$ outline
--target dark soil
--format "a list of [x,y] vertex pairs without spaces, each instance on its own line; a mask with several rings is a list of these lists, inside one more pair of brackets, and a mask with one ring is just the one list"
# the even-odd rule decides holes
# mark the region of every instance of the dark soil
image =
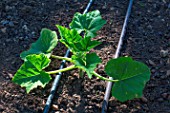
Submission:
[[[0,3],[0,80],[0,112],[5,113],[42,113],[44,106],[49,94],[52,82],[45,87],[45,89],[39,88],[34,90],[27,94],[24,88],[19,87],[11,82],[12,77],[23,62],[19,56],[21,52],[29,48],[30,44],[37,39],[42,28],[46,27],[53,30],[57,30],[55,26],[57,24],[68,27],[69,23],[70,23],[75,12],[83,12],[89,0],[75,0],[71,1],[67,0],[1,0]],[[144,91],[144,96],[140,99],[136,99],[122,103],[118,101],[113,97],[110,98],[109,103],[108,113],[170,113],[170,0],[139,0],[134,2],[132,12],[130,18],[122,51],[121,52],[121,56],[130,56],[139,61],[146,63],[150,68],[152,73],[151,78]],[[72,71],[70,72],[64,73],[62,79],[52,106],[51,113],[100,113],[105,90],[106,86],[106,82],[95,78],[89,80],[87,76],[83,78],[79,78],[77,71]],[[90,10],[99,9],[103,18],[107,20],[107,24],[98,32],[96,39],[102,42],[102,44],[93,50],[98,54],[103,61],[103,64],[98,66],[97,72],[104,76],[106,76],[103,70],[104,66],[109,59],[114,57],[115,52],[121,31],[128,4],[128,0],[97,0]],[[66,49],[60,42],[53,53],[64,56]],[[58,68],[60,64],[59,60],[57,63],[53,63],[48,69],[49,70]]]

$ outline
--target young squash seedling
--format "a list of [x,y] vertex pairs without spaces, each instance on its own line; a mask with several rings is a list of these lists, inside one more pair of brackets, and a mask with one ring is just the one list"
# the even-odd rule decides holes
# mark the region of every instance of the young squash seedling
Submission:
[[[51,79],[50,74],[54,74],[67,71],[74,69],[78,69],[84,72],[86,72],[88,77],[91,78],[95,76],[102,80],[114,82],[112,89],[112,95],[120,101],[123,102],[134,98],[138,98],[142,96],[142,92],[146,83],[150,77],[150,71],[148,67],[144,64],[140,62],[132,60],[132,58],[128,57],[122,57],[108,61],[105,67],[105,71],[107,75],[113,78],[113,81],[107,78],[100,75],[94,71],[98,64],[102,61],[96,53],[90,53],[91,49],[97,46],[102,43],[92,39],[97,35],[97,31],[101,29],[106,22],[107,21],[103,20],[98,10],[97,10],[84,14],[76,13],[73,18],[72,22],[70,24],[70,29],[59,25],[56,25],[62,38],[58,40],[56,32],[45,28],[42,30],[39,38],[36,42],[31,45],[30,49],[21,53],[21,58],[25,61],[14,76],[12,80],[14,83],[18,84],[22,87],[26,87],[27,94],[33,89],[39,86],[44,87],[48,84]],[[49,66],[50,62],[51,62],[50,58],[54,58],[67,61],[73,64],[65,68],[59,70],[55,70],[46,72],[44,69]],[[64,44],[72,53],[71,58],[64,57],[55,55],[52,54],[52,50],[56,47],[58,41]],[[85,33],[81,37],[82,32]]]

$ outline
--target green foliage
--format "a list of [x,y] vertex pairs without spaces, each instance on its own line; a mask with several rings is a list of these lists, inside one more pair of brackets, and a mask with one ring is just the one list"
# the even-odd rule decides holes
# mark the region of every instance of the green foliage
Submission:
[[77,67],[81,69],[86,72],[89,78],[92,78],[92,73],[96,67],[97,65],[97,64],[101,63],[101,59],[95,54],[97,53],[89,53],[91,54],[86,54],[86,56],[84,58],[75,56],[73,55],[72,57],[73,61]]
[[118,99],[119,101],[123,102],[134,98],[138,98],[142,96],[142,92],[147,81],[149,80],[150,76],[150,71],[148,67],[144,64],[143,63],[132,60],[130,57],[121,57],[119,58],[110,60],[107,64],[105,68],[106,73],[111,77],[112,77],[117,80],[119,80],[120,81],[116,82],[112,88],[112,95]]
[[71,30],[69,30],[69,29],[62,26],[57,25],[57,27],[59,31],[61,38],[60,43],[61,41],[64,45],[65,43],[65,46],[69,48],[72,52],[76,52],[77,51],[77,47],[76,49],[75,43],[78,43],[81,39],[82,41],[82,38],[77,32],[75,29]]
[[92,41],[90,37],[86,37],[86,35],[83,39],[74,28],[70,30],[62,26],[57,25],[58,30],[59,28],[59,34],[60,32],[61,39],[60,41],[73,52],[78,53],[83,52],[87,52],[91,50],[93,48],[99,45],[100,44],[102,43],[97,41]]
[[[93,75],[100,79],[115,82],[115,83],[112,89],[112,95],[122,102],[135,98],[142,97],[142,92],[146,83],[150,77],[150,72],[148,67],[144,64],[133,60],[129,57],[122,57],[115,59],[111,59],[107,64],[105,68],[106,73],[115,80],[111,80],[96,73],[95,70],[98,64],[102,62],[98,55],[95,53],[90,53],[91,49],[97,46],[102,43],[91,39],[96,36],[97,31],[107,22],[101,18],[100,11],[96,10],[85,14],[76,13],[73,18],[72,22],[70,24],[70,29],[64,27],[59,25],[57,25],[61,38],[60,41],[62,43],[69,49],[70,49],[73,54],[70,58],[63,57],[59,56],[51,55],[52,51],[56,46],[58,41],[57,37],[56,32],[48,29],[42,29],[39,39],[31,45],[30,49],[21,53],[21,57],[24,61],[24,63],[16,73],[12,80],[14,83],[18,84],[22,87],[26,87],[27,93],[28,93],[33,89],[39,86],[44,87],[48,84],[51,79],[50,74],[53,74],[66,71],[77,68],[82,72],[82,71],[86,72],[89,78],[92,78]],[[71,62],[73,65],[60,70],[57,70],[46,72],[43,70],[49,65],[50,61],[50,56],[54,58],[62,59]]]
[[44,86],[51,80],[51,76],[47,73],[44,71],[42,70],[48,66],[51,60],[47,58],[44,54],[38,54],[40,55],[32,54],[34,55],[29,55],[27,56],[25,61],[24,63],[16,73],[13,78],[12,81],[16,83],[17,84],[18,84],[22,87],[26,87],[27,93],[31,92],[29,91],[37,87],[38,86],[46,87]]
[[48,29],[44,28],[45,29],[41,29],[43,30],[41,31],[39,39],[34,43],[31,45],[30,49],[21,53],[20,55],[23,60],[25,60],[25,57],[28,55],[35,54],[39,54],[43,53],[49,58],[51,54],[51,52],[55,47],[56,46],[58,41],[56,32],[54,31],[52,31]]
[[91,37],[92,38],[96,36],[97,35],[96,32],[102,28],[102,27],[106,22],[107,21],[103,20],[101,16],[99,11],[97,10],[90,12],[86,14],[76,13],[73,18],[73,20],[70,24],[70,28],[72,29],[76,29],[77,30],[79,34],[83,31],[85,31],[87,37]]

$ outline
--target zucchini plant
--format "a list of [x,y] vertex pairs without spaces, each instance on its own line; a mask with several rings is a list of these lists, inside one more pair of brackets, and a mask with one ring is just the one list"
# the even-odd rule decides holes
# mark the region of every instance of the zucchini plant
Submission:
[[[59,32],[61,38],[58,40],[56,32],[45,28],[41,31],[39,39],[34,43],[30,46],[29,50],[22,52],[19,56],[25,61],[13,77],[12,81],[22,87],[26,87],[26,92],[29,93],[33,89],[39,87],[37,86],[45,87],[49,82],[52,78],[51,78],[50,74],[54,74],[67,71],[74,69],[78,69],[83,72],[87,72],[87,75],[90,79],[95,76],[102,80],[114,82],[112,89],[112,95],[120,101],[123,102],[134,98],[138,98],[142,96],[143,89],[146,83],[150,77],[150,71],[148,67],[144,64],[140,62],[134,60],[130,57],[120,57],[116,59],[112,59],[108,61],[105,67],[105,71],[107,75],[113,78],[113,80],[111,80],[98,74],[98,73],[94,71],[98,64],[102,61],[96,53],[91,53],[90,50],[95,47],[102,43],[92,39],[97,35],[97,31],[101,29],[106,22],[107,21],[103,20],[98,10],[95,10],[86,14],[76,13],[73,18],[72,22],[70,24],[70,29],[63,26],[57,25],[55,26],[58,28]],[[67,61],[73,64],[69,66],[60,70],[46,71],[44,69],[49,66],[50,62],[51,62],[50,58],[54,58]],[[54,55],[53,56],[52,51],[56,46],[59,40],[62,43],[72,52],[72,56],[70,58]]]

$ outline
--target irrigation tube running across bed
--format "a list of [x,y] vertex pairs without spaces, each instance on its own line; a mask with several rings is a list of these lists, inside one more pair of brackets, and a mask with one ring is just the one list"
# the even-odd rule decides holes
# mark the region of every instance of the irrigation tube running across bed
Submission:
[[[43,113],[48,113],[53,99],[54,97],[54,95],[58,86],[60,78],[61,78],[62,73],[58,73],[60,74],[56,75],[55,79],[52,86],[50,94],[48,98],[45,106],[44,109]],[[94,0],[90,0],[86,8],[83,13],[83,14],[87,13]],[[63,69],[64,67],[64,65],[66,61],[64,59],[61,64],[60,69]],[[68,49],[65,55],[65,57],[68,57],[70,52]]]
[[[114,58],[118,58],[120,53],[121,47],[123,43],[123,39],[125,35],[126,29],[126,28],[128,21],[131,11],[133,2],[133,0],[130,0],[129,3],[129,5],[127,10],[126,15],[122,29],[118,45]],[[112,82],[108,82],[107,85],[105,93],[104,100],[102,106],[102,113],[106,113],[107,112],[108,102],[109,99],[112,86]],[[110,77],[108,78],[112,80],[114,78]]]

